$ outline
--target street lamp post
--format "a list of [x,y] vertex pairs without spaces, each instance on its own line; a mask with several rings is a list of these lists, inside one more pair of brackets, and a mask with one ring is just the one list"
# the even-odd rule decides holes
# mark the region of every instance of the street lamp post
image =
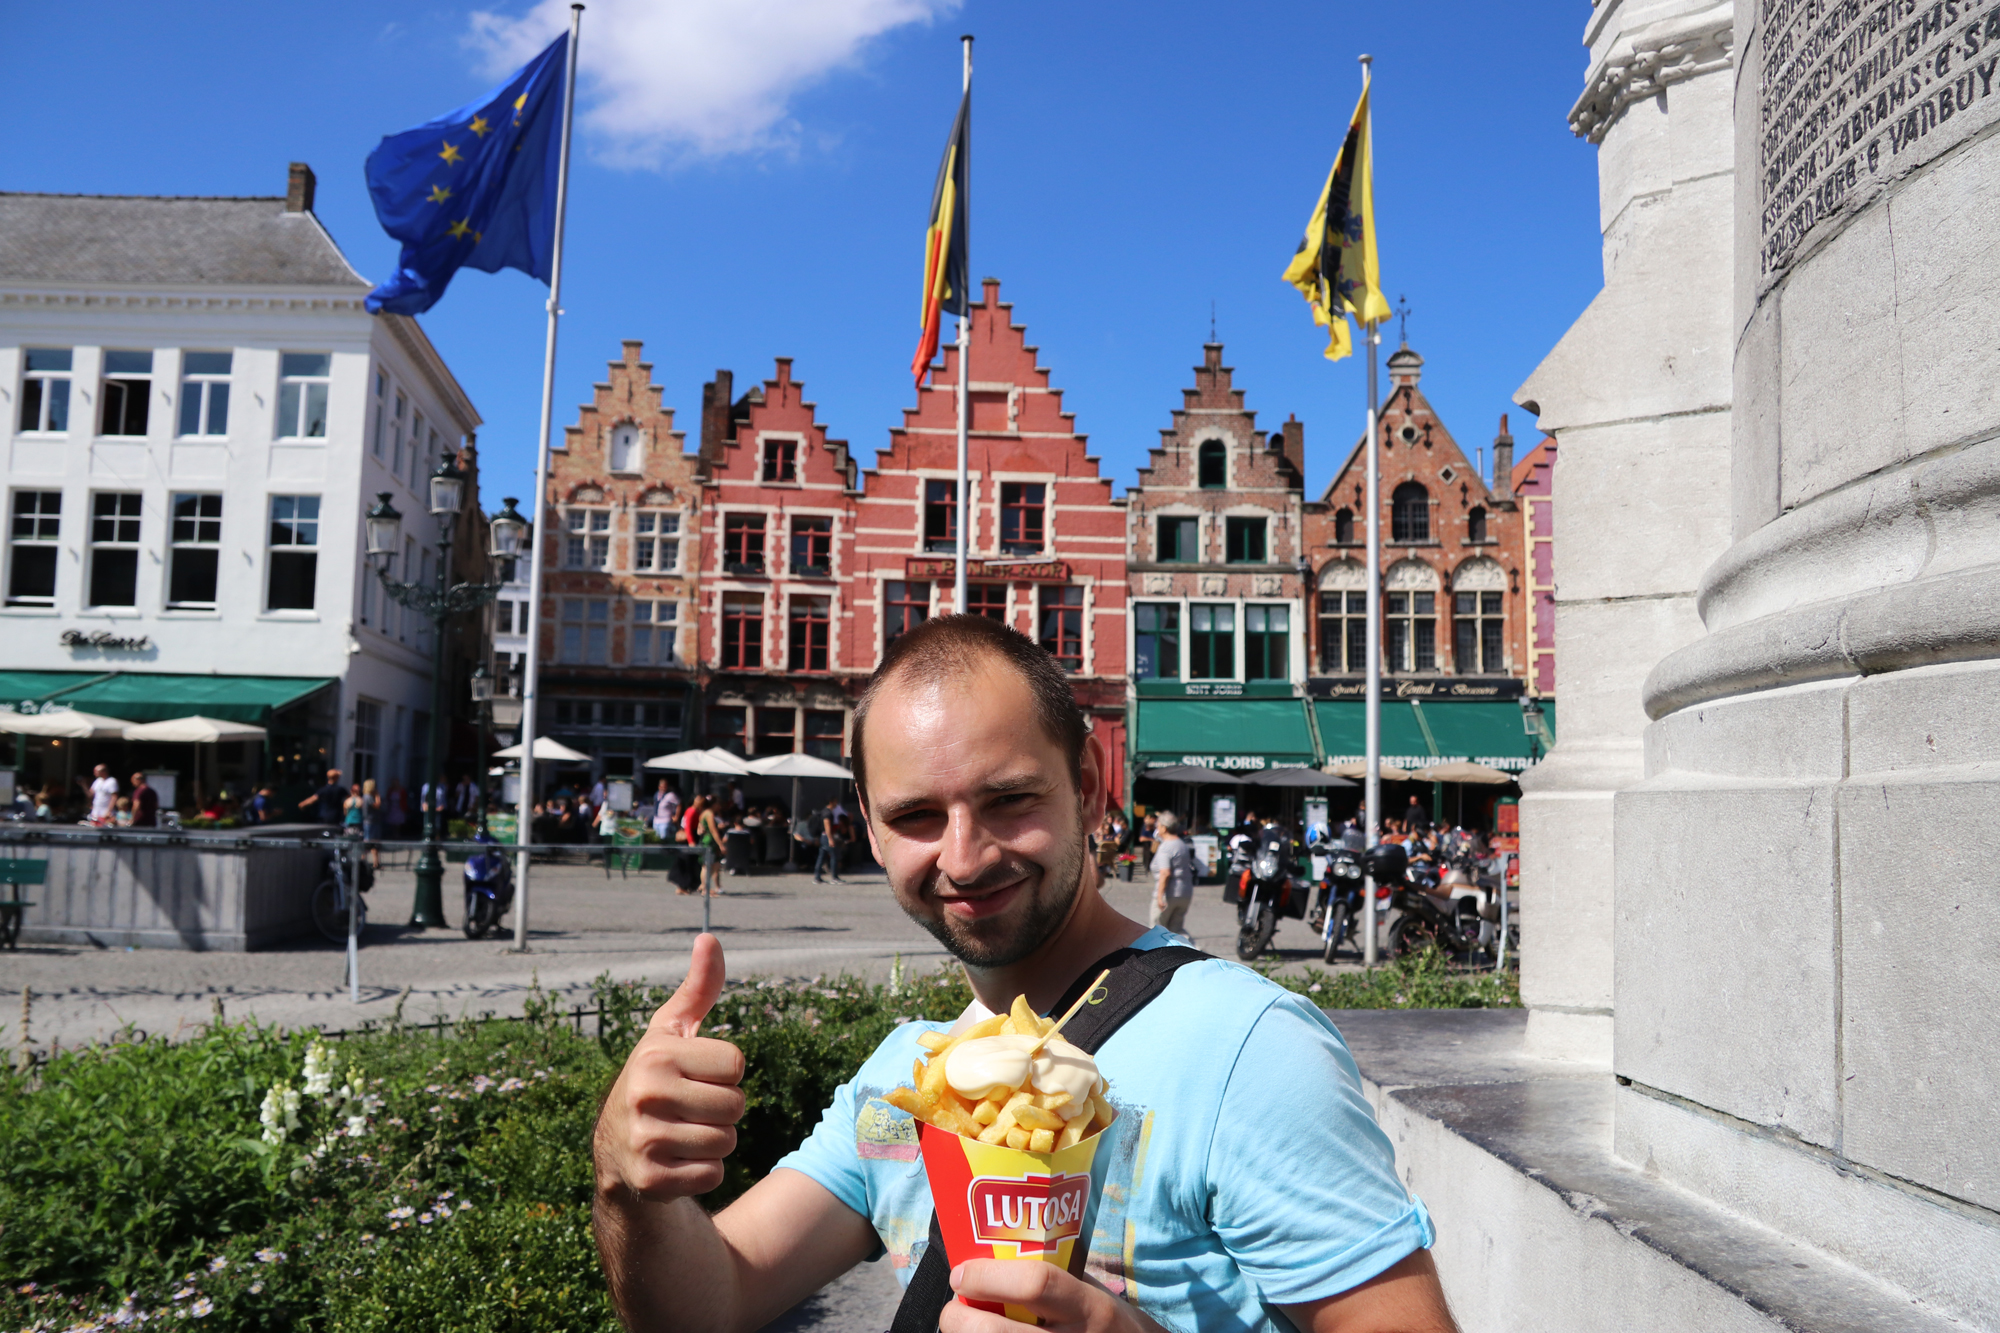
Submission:
[[483,660],[476,668],[471,677],[471,696],[477,708],[478,717],[477,726],[478,735],[477,800],[478,833],[487,834],[487,731],[491,718],[491,706],[494,695],[494,681]]
[[1541,752],[1542,720],[1544,712],[1538,700],[1531,696],[1524,695],[1520,705],[1523,715],[1524,731],[1529,739],[1531,751],[1531,767],[1539,763],[1542,756]]
[[488,604],[499,591],[499,583],[450,583],[454,524],[463,506],[465,478],[454,457],[446,456],[429,479],[429,510],[441,520],[438,571],[432,587],[396,580],[388,571],[399,544],[401,517],[384,491],[366,517],[368,554],[389,597],[433,623],[432,681],[427,758],[424,845],[415,869],[416,889],[411,927],[445,927],[442,903],[443,862],[438,840],[443,832],[444,794],[441,731],[444,709],[443,671],[447,625],[451,616]]

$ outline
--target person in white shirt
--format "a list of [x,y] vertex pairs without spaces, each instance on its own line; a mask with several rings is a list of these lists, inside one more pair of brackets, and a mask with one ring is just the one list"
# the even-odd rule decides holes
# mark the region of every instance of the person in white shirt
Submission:
[[1151,924],[1186,937],[1186,918],[1193,894],[1193,862],[1191,844],[1179,836],[1180,824],[1179,817],[1170,811],[1159,815],[1157,826],[1161,836],[1150,867],[1155,872],[1156,882]]
[[91,801],[89,822],[96,825],[108,825],[111,821],[116,801],[120,793],[120,786],[116,778],[111,776],[108,766],[100,764],[93,769],[93,779],[87,785]]

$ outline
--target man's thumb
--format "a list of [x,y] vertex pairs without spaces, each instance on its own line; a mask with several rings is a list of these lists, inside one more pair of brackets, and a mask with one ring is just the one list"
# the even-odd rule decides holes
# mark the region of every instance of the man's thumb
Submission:
[[701,1024],[721,994],[725,978],[724,954],[719,941],[711,934],[702,934],[695,940],[688,971],[683,981],[659,1012],[656,1019],[668,1033],[683,1037],[697,1037]]

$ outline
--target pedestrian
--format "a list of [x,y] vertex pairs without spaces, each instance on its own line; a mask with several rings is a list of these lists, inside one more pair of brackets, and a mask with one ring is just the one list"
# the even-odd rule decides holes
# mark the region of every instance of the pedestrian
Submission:
[[148,784],[144,773],[133,773],[132,778],[132,823],[133,827],[154,828],[159,824],[158,814],[159,804],[158,792]]
[[121,794],[115,801],[111,822],[113,827],[120,828],[129,828],[132,824],[133,815],[131,797]]
[[54,792],[52,788],[45,786],[36,795],[35,800],[34,819],[38,822],[47,823],[53,821],[53,806]]
[[363,785],[357,782],[350,785],[348,794],[342,804],[341,824],[344,836],[357,840],[364,836],[365,820],[365,802]]
[[829,801],[820,813],[817,841],[818,845],[813,874],[815,883],[823,882],[822,875],[830,871],[832,882],[842,883],[837,852],[839,834],[837,809],[835,801]]
[[309,796],[296,804],[298,809],[314,806],[314,819],[320,824],[337,827],[342,821],[344,805],[349,795],[348,791],[340,785],[341,771],[335,767],[326,771],[326,781]]
[[667,780],[659,779],[653,804],[652,825],[656,840],[662,843],[670,842],[670,831],[674,824],[674,812],[669,803],[671,794]]
[[618,831],[618,813],[614,807],[607,802],[600,807],[595,824],[600,841],[608,847],[616,842]]
[[1403,813],[1404,827],[1413,835],[1429,829],[1432,825],[1431,814],[1414,792],[1410,797],[1408,806]]
[[701,892],[710,897],[719,896],[722,874],[722,860],[724,852],[724,833],[717,817],[717,806],[703,797],[697,803],[697,814],[695,822],[695,840],[700,850],[702,861]]
[[104,827],[112,822],[116,800],[120,794],[120,787],[106,764],[97,764],[93,770],[93,779],[85,783],[90,799],[90,811],[87,823]]
[[1191,845],[1179,835],[1180,818],[1172,812],[1165,812],[1156,823],[1161,839],[1150,865],[1156,878],[1149,924],[1186,938],[1186,918],[1193,894],[1193,861]]
[[400,840],[404,835],[404,830],[407,823],[409,806],[408,795],[401,780],[391,782],[386,799],[386,820],[389,837],[393,840]]
[[376,780],[371,778],[364,781],[361,788],[362,806],[362,838],[370,855],[371,865],[375,870],[380,871],[379,842],[382,836],[383,799],[379,792]]

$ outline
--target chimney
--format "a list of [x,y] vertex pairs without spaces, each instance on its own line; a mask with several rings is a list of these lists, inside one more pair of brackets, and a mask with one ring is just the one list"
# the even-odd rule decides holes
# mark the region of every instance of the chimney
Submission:
[[286,212],[291,213],[312,213],[314,206],[316,179],[309,166],[302,162],[291,162],[289,166],[288,185],[286,199]]
[[1303,485],[1304,465],[1303,423],[1299,421],[1294,412],[1283,425],[1280,437],[1282,452],[1295,469],[1300,485]]
[[720,456],[721,446],[732,437],[733,372],[719,368],[713,380],[703,385],[699,454],[702,459],[712,461]]
[[1499,430],[1493,442],[1493,479],[1491,489],[1495,501],[1511,502],[1511,473],[1513,466],[1513,452],[1514,440],[1508,430],[1508,415],[1503,413],[1500,419]]

